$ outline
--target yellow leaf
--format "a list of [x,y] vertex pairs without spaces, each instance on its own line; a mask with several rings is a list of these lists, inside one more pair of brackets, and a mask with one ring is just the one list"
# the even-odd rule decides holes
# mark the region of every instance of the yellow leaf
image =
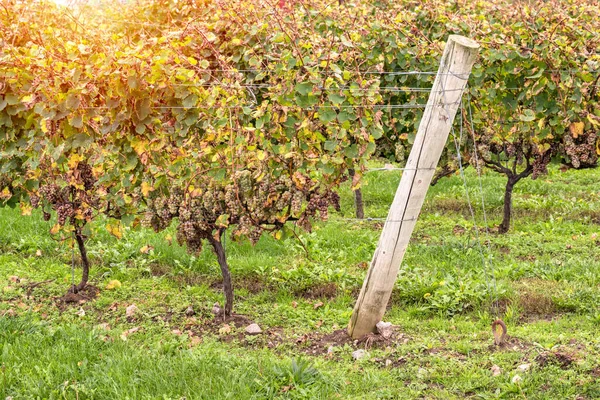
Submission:
[[56,224],[51,228],[50,233],[53,234],[57,234],[60,230],[60,225],[58,224]]
[[599,127],[600,127],[600,117],[598,117],[590,113],[587,116],[587,120],[593,125]]
[[570,124],[569,129],[573,138],[577,138],[579,136],[583,134],[584,124],[583,122],[574,122]]
[[170,246],[172,243],[172,239],[173,241],[172,235],[169,234],[165,236],[165,239]]
[[8,187],[5,187],[0,194],[0,199],[5,200],[6,200],[10,199],[12,195]]
[[32,207],[29,205],[24,203],[20,203],[21,215],[26,216],[27,216],[31,215],[32,211]]
[[278,231],[274,234],[274,238],[277,240],[280,240],[282,237],[282,231],[278,230],[280,231]]
[[146,182],[142,182],[141,186],[141,190],[144,197],[147,197],[151,191],[152,192],[154,190],[153,186]]
[[538,127],[539,129],[543,129],[545,122],[545,118],[541,118],[538,122]]
[[149,254],[152,249],[153,251],[154,247],[149,245],[146,245],[141,248],[140,247],[140,252],[144,254]]
[[141,156],[143,154],[147,151],[147,141],[143,140],[134,140],[132,143],[132,147],[137,154]]
[[123,235],[119,221],[115,224],[110,224],[110,223],[106,225],[106,228],[108,232],[119,239],[122,239]]
[[43,119],[40,124],[40,127],[43,133],[48,133],[49,130],[47,124],[48,119]]
[[67,165],[68,163],[69,168],[74,169],[75,169],[80,161],[83,161],[83,157],[82,157],[78,154],[72,154],[69,159]]
[[263,161],[266,157],[266,155],[264,151],[260,150],[258,150],[257,153],[257,158],[259,161]]
[[116,280],[112,280],[107,284],[106,289],[111,290],[120,288],[122,285],[120,281]]
[[189,57],[187,58],[190,63],[190,64],[194,65],[194,66],[198,64],[198,61],[192,57]]

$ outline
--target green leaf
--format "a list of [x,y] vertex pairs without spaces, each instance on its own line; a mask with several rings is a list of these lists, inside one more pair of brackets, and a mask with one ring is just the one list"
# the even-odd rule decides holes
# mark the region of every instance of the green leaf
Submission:
[[326,141],[324,144],[324,149],[331,152],[334,151],[337,145],[337,142],[333,141]]
[[77,115],[75,116],[69,120],[70,125],[74,127],[75,128],[79,129],[83,127],[83,122],[82,117],[81,115]]
[[184,107],[189,108],[191,108],[196,106],[198,100],[198,96],[195,94],[191,94],[186,97],[185,98],[182,103]]
[[520,120],[526,122],[530,122],[535,120],[536,118],[534,111],[529,109],[526,109],[519,117]]
[[335,105],[339,105],[344,102],[345,98],[343,95],[337,95],[339,94],[330,93],[328,97],[331,102]]
[[312,92],[313,86],[313,84],[309,82],[304,82],[302,83],[298,83],[295,87],[296,92],[304,96]]
[[332,121],[336,119],[337,115],[337,114],[335,110],[327,109],[321,109],[319,112],[319,118],[322,122],[327,123]]
[[73,148],[87,148],[94,142],[93,138],[86,134],[82,133],[77,133],[79,134],[74,135],[72,144]]

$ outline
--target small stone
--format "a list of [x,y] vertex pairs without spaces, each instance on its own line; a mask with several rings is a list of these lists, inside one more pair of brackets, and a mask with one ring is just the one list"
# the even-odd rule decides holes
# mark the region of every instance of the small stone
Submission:
[[110,325],[107,323],[101,323],[96,326],[96,328],[100,330],[109,331],[110,329]]
[[219,305],[219,303],[214,303],[212,310],[211,310],[214,315],[218,316],[222,314],[223,312]]
[[522,381],[522,379],[519,375],[515,375],[511,380],[512,383],[515,384],[516,384]]
[[195,312],[192,306],[190,306],[186,309],[185,314],[185,315],[189,317],[190,316],[196,315],[195,314]]
[[132,304],[127,307],[126,308],[126,317],[129,318],[133,318],[138,311],[139,311],[138,307],[134,304]]
[[327,350],[327,354],[333,354],[334,350],[334,346],[329,346]]
[[84,315],[86,314],[85,311],[83,309],[83,308],[80,307],[79,312],[78,310],[76,314],[80,317],[86,316]]
[[517,369],[520,371],[525,372],[529,370],[531,366],[531,364],[529,363],[525,364],[523,364],[518,366]]
[[391,366],[393,362],[389,359],[386,359],[385,362],[385,366],[387,367]]
[[254,323],[252,323],[245,328],[246,333],[250,334],[251,335],[256,335],[262,333],[262,331],[258,324]]
[[363,358],[367,355],[367,353],[366,351],[362,349],[358,349],[352,353],[352,358],[355,360],[359,360]]
[[388,339],[391,337],[393,328],[392,324],[389,322],[385,322],[381,321],[376,324],[377,331],[384,339]]
[[501,374],[501,370],[499,366],[497,365],[493,365],[491,368],[492,375],[495,377],[500,375]]

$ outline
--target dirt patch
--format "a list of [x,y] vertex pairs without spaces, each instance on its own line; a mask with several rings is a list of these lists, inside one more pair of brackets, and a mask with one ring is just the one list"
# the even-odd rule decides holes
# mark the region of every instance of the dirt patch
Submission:
[[523,340],[516,337],[512,337],[507,335],[503,343],[499,344],[501,345],[492,344],[487,348],[492,352],[508,350],[506,351],[514,351],[525,352],[535,346],[528,342]]
[[515,258],[519,259],[521,261],[531,262],[535,262],[537,258],[533,255],[531,254],[527,254],[529,255],[520,255]]
[[245,330],[246,327],[254,323],[250,318],[244,315],[235,314],[228,317],[218,316],[200,321],[191,320],[194,321],[185,326],[183,330],[191,333],[191,336],[203,337],[208,335],[216,337],[220,342],[229,343],[235,341],[244,346],[254,348],[259,348],[263,347],[274,348],[284,342],[283,329],[278,327],[272,327],[264,329],[262,333],[255,335],[248,334]]
[[498,249],[500,253],[507,255],[511,253],[511,249],[508,247],[504,246],[500,246]]
[[465,233],[466,229],[463,227],[459,225],[455,225],[453,229],[453,234],[457,236],[463,235]]
[[571,215],[569,219],[573,221],[581,221],[585,219],[589,219],[592,223],[600,225],[600,211],[594,210],[584,210],[574,215]]
[[359,339],[354,339],[349,336],[346,329],[340,329],[328,334],[312,333],[306,334],[296,339],[295,343],[300,346],[299,350],[304,353],[312,355],[325,355],[329,354],[337,347],[341,347],[348,345],[355,349],[383,348],[399,344],[405,344],[410,340],[407,336],[397,331],[395,326],[391,337],[386,339],[381,335],[373,333],[366,335]]
[[54,299],[56,303],[61,310],[66,309],[73,306],[78,306],[89,301],[93,300],[99,295],[100,289],[93,285],[88,284],[83,290],[77,293],[73,293],[69,292],[63,296]]
[[323,299],[321,298],[331,299],[337,296],[338,288],[336,284],[329,282],[331,283],[319,284],[315,285],[296,291],[294,295],[313,300],[316,299]]
[[572,365],[575,360],[574,356],[572,354],[556,351],[558,352],[546,352],[542,353],[535,358],[536,362],[542,367],[549,365],[556,365],[563,369],[568,369]]
[[150,266],[150,271],[153,277],[154,276],[162,276],[166,275],[172,271],[172,269],[169,265],[162,263],[152,263]]
[[516,290],[518,294],[518,304],[521,311],[521,319],[528,322],[539,320],[552,320],[558,316],[559,311],[551,295],[553,293],[557,293],[559,290],[557,282],[538,279],[528,279],[517,282]]
[[467,204],[464,200],[454,199],[437,199],[435,202],[427,203],[424,208],[424,211],[429,212],[439,212],[443,214],[451,212],[462,214],[465,216],[470,216],[470,212]]

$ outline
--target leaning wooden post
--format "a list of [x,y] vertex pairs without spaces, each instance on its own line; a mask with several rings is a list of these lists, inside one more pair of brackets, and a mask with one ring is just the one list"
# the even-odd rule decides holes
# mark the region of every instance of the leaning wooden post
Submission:
[[479,45],[474,41],[463,36],[451,35],[448,39],[432,89],[409,157],[375,252],[354,309],[348,328],[348,334],[354,338],[359,338],[368,333],[375,331],[376,324],[382,319],[394,286],[401,263],[440,157],[445,145],[465,87],[473,65],[477,57]]

